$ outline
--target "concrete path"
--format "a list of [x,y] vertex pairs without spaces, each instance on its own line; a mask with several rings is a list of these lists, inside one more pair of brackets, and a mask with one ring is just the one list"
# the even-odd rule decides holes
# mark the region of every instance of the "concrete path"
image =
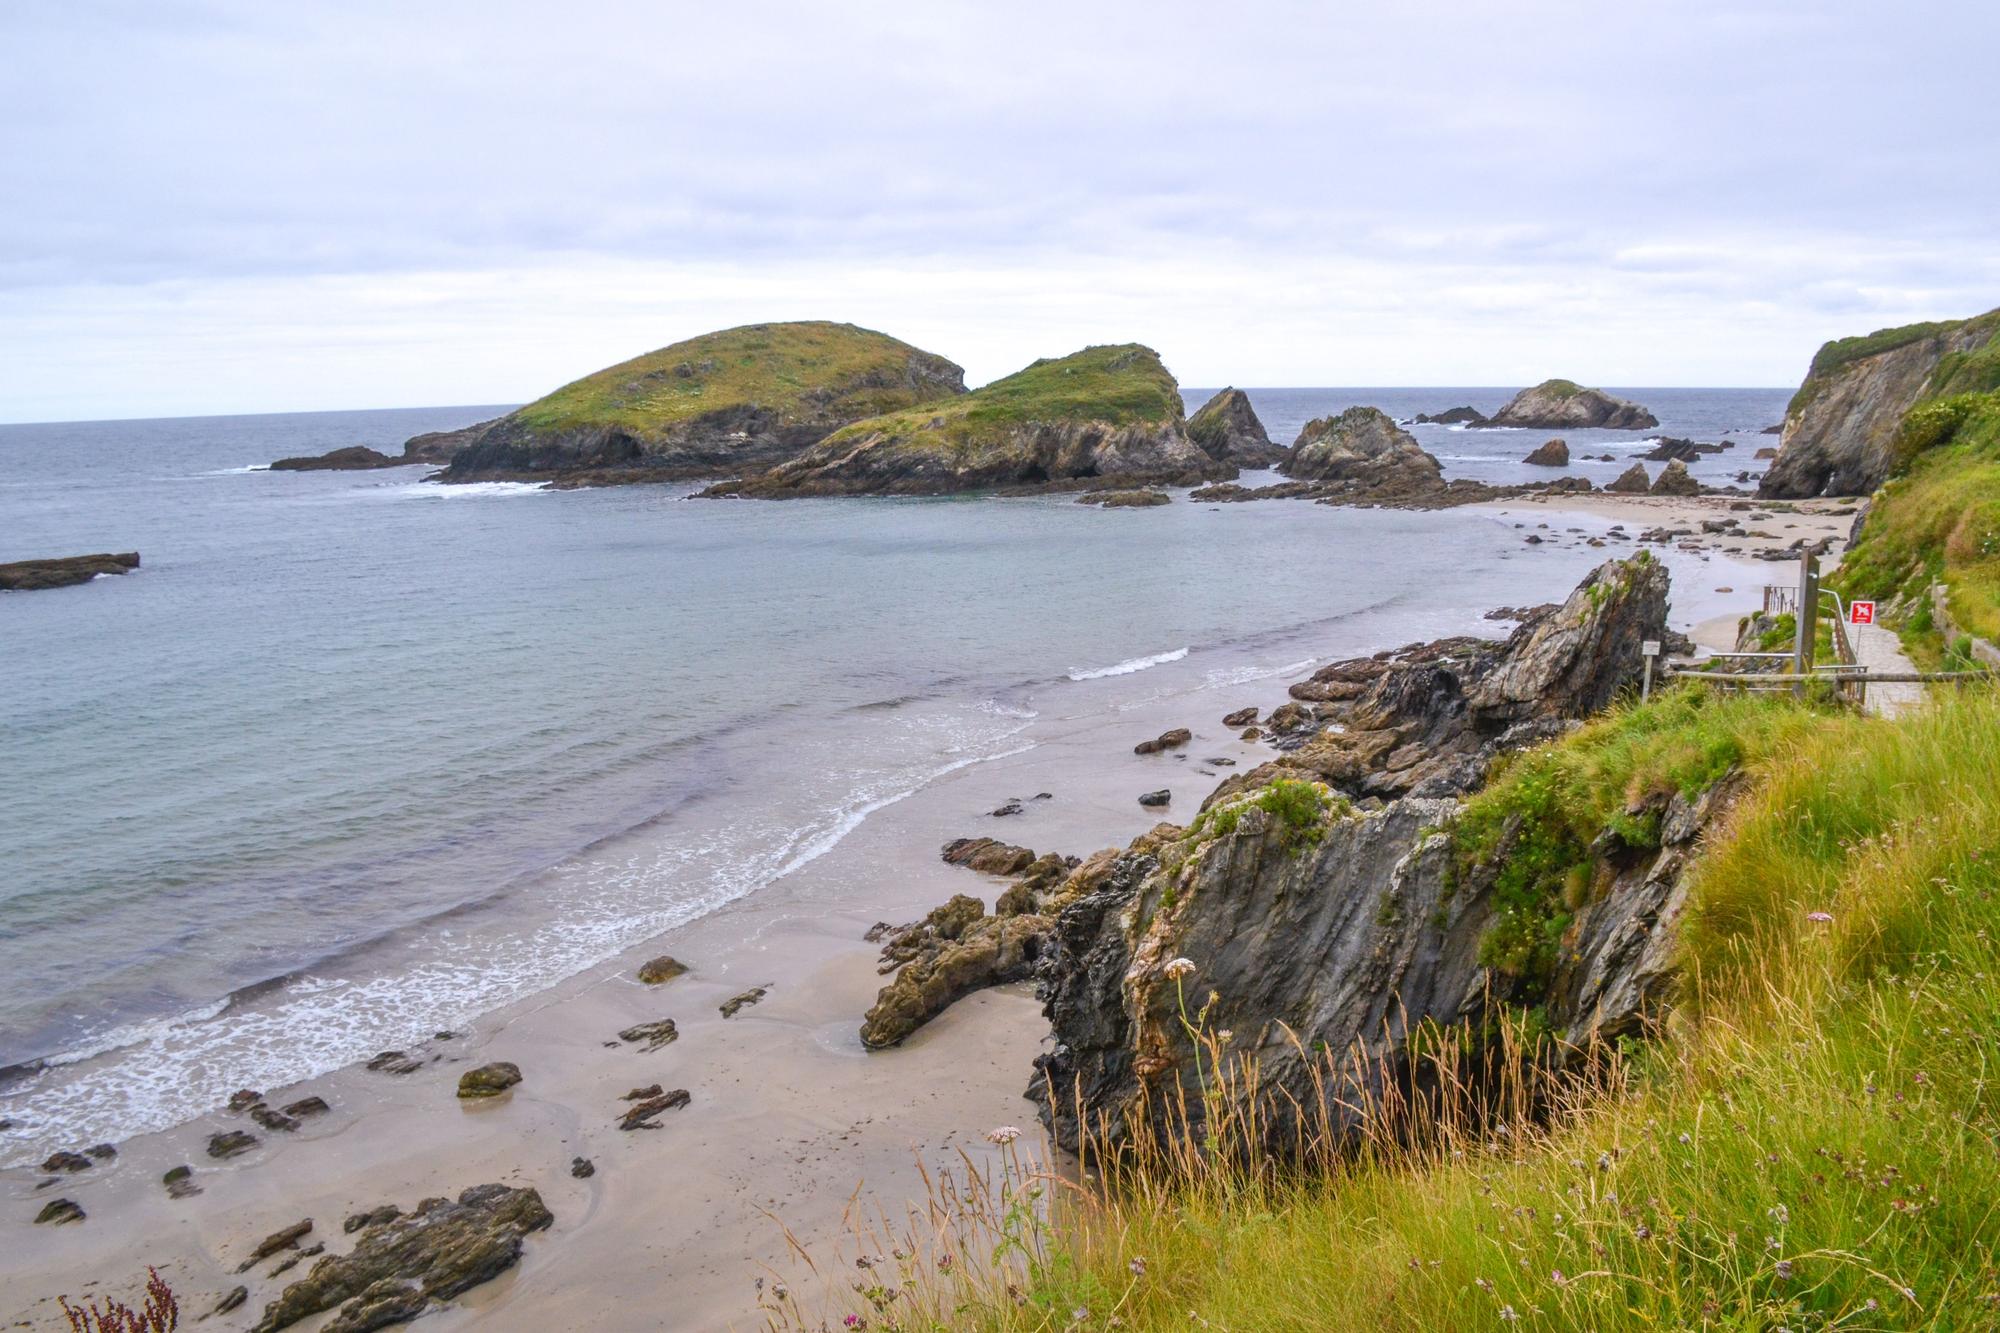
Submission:
[[[1848,626],[1852,644],[1859,663],[1874,672],[1913,672],[1917,669],[1902,652],[1899,640],[1893,632],[1876,625]],[[1866,708],[1869,713],[1893,719],[1922,702],[1924,686],[1914,683],[1869,684],[1866,691]]]

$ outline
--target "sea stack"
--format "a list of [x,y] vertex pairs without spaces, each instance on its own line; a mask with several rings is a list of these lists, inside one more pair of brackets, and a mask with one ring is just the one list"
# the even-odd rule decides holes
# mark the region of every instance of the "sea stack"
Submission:
[[405,452],[453,450],[441,481],[538,480],[573,486],[720,477],[755,472],[791,460],[841,427],[886,412],[953,399],[964,394],[963,371],[955,363],[880,333],[847,324],[815,321],[745,326],[703,335],[601,370],[495,421],[458,432],[416,437]]
[[1341,484],[1358,491],[1403,496],[1437,490],[1443,486],[1441,465],[1379,408],[1355,405],[1337,416],[1314,419],[1304,427],[1279,471],[1296,479]]
[[1221,390],[1188,419],[1187,432],[1190,438],[1215,460],[1245,468],[1265,468],[1274,466],[1285,457],[1286,450],[1272,442],[1244,391],[1232,387]]
[[1062,358],[1044,359],[962,397],[861,420],[832,434],[796,459],[744,481],[714,486],[705,494],[773,498],[836,495],[930,495],[992,490],[1113,489],[1150,484],[1197,484],[1204,480],[1233,477],[1238,469],[1207,454],[1187,433],[1177,383],[1152,349],[1136,344],[1093,346]]
[[1527,455],[1523,462],[1530,465],[1561,468],[1568,466],[1571,460],[1567,442],[1559,438],[1552,438]]
[[1638,404],[1562,379],[1549,379],[1517,394],[1490,419],[1491,426],[1545,429],[1651,429],[1659,424],[1654,415]]

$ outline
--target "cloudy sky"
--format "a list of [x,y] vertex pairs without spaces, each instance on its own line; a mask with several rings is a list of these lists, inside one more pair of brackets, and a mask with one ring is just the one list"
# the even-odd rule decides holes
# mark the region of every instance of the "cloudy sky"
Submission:
[[1990,95],[2000,9],[1990,3],[1571,3],[1392,0],[1364,3],[955,3],[408,0],[3,0],[0,20],[0,421],[523,401],[597,366],[712,328],[765,319],[836,318],[880,328],[961,361],[974,383],[1090,342],[1144,340],[1190,385],[1515,385],[1558,374],[1606,385],[1793,384],[1823,338],[2000,305],[2000,99]]

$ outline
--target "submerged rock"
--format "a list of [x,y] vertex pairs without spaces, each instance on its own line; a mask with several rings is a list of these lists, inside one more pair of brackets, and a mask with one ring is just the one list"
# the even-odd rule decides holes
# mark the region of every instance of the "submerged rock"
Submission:
[[516,1063],[500,1061],[484,1065],[464,1073],[458,1083],[457,1096],[462,1099],[483,1099],[500,1095],[521,1082],[524,1075]]
[[184,1164],[169,1169],[162,1175],[162,1182],[168,1193],[170,1198],[179,1199],[193,1196],[201,1193],[200,1187],[194,1184],[192,1168]]
[[1158,737],[1141,742],[1134,746],[1134,754],[1147,755],[1186,746],[1192,739],[1191,731],[1186,728],[1174,728],[1162,733]]
[[1219,391],[1187,421],[1187,434],[1211,458],[1243,468],[1265,468],[1273,466],[1284,457],[1286,451],[1272,442],[1244,391],[1231,387]]
[[66,1150],[61,1150],[51,1154],[41,1165],[41,1170],[48,1172],[63,1172],[74,1173],[91,1168],[95,1163],[91,1157],[85,1154]]
[[553,1218],[534,1189],[491,1184],[466,1189],[454,1202],[440,1198],[423,1200],[414,1212],[362,1228],[359,1240],[350,1254],[321,1258],[306,1277],[287,1286],[255,1326],[256,1333],[273,1333],[311,1315],[345,1306],[325,1328],[354,1332],[408,1319],[435,1303],[443,1302],[498,1275],[518,1261],[525,1236],[552,1224]]
[[1162,491],[1143,489],[1126,489],[1088,492],[1078,498],[1078,503],[1096,505],[1106,509],[1155,507],[1170,504],[1173,498]]
[[1637,404],[1610,395],[1599,389],[1582,387],[1568,380],[1552,379],[1518,393],[1490,419],[1491,426],[1549,429],[1652,429],[1659,424],[1653,414]]
[[384,1072],[396,1075],[402,1075],[414,1072],[422,1067],[424,1062],[400,1050],[383,1051],[367,1062],[366,1068],[371,1071]]
[[122,575],[141,567],[138,552],[127,552],[26,560],[0,564],[0,591],[21,591],[42,590],[85,583],[101,575]]
[[224,1159],[238,1155],[255,1147],[258,1142],[256,1137],[244,1131],[234,1130],[212,1134],[207,1145],[208,1155],[218,1159]]

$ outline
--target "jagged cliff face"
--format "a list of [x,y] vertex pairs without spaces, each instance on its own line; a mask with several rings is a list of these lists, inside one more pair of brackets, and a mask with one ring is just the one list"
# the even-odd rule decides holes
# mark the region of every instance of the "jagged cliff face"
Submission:
[[[1029,1093],[1064,1146],[1077,1147],[1080,1119],[1116,1141],[1149,1119],[1156,1133],[1171,1134],[1180,1105],[1198,1121],[1202,1113],[1198,1050],[1184,1019],[1211,1033],[1227,1032],[1226,1052],[1258,1063],[1262,1122],[1274,1146],[1290,1141],[1294,1105],[1316,1106],[1320,1086],[1347,1109],[1335,1111],[1335,1130],[1354,1128],[1354,1107],[1408,1073],[1408,1038],[1424,1023],[1479,1025],[1503,1003],[1537,1001],[1554,1034],[1575,1046],[1634,1032],[1669,998],[1673,981],[1673,924],[1685,903],[1685,868],[1700,833],[1726,808],[1728,788],[1721,784],[1693,800],[1676,795],[1666,802],[1657,850],[1606,841],[1595,861],[1592,894],[1571,922],[1552,975],[1512,976],[1481,964],[1482,943],[1497,921],[1493,870],[1459,864],[1448,830],[1459,803],[1446,799],[1405,798],[1365,813],[1323,794],[1318,815],[1301,822],[1294,801],[1272,810],[1245,794],[1174,843],[1150,835],[1058,914],[1042,985],[1055,1045],[1039,1062]],[[1176,981],[1176,959],[1194,968]]]
[[778,498],[821,495],[923,495],[999,489],[1069,488],[1153,483],[1190,484],[1236,474],[1235,464],[1217,461],[1189,438],[1176,383],[1154,351],[1141,345],[1091,347],[1067,357],[1043,361],[956,400],[864,420],[836,432],[792,462],[738,483],[712,488],[710,494]]
[[965,392],[961,367],[886,335],[846,324],[806,322],[747,326],[690,339],[588,376],[505,417],[458,432],[416,437],[405,446],[405,459],[418,462],[450,450],[444,481],[516,478],[583,484],[671,480],[739,474],[786,462],[848,423],[893,410],[953,398]]
[[1654,415],[1640,405],[1593,388],[1587,388],[1563,379],[1552,379],[1518,393],[1485,424],[1492,426],[1550,429],[1650,429],[1659,425]]
[[1336,416],[1312,420],[1303,429],[1278,470],[1296,479],[1340,484],[1359,491],[1386,494],[1426,492],[1443,488],[1442,470],[1437,461],[1380,409],[1357,405]]
[[1920,401],[1944,393],[1995,386],[1957,374],[1967,359],[1988,351],[2000,333],[2000,310],[1970,320],[1909,326],[1825,344],[1789,407],[1778,456],[1760,483],[1759,494],[1771,498],[1807,498],[1823,495],[1867,495],[1889,478],[1897,463],[1892,447],[1904,415]]
[[1232,387],[1221,390],[1187,420],[1188,436],[1215,460],[1245,468],[1273,467],[1285,457],[1286,450],[1272,442],[1244,391]]

